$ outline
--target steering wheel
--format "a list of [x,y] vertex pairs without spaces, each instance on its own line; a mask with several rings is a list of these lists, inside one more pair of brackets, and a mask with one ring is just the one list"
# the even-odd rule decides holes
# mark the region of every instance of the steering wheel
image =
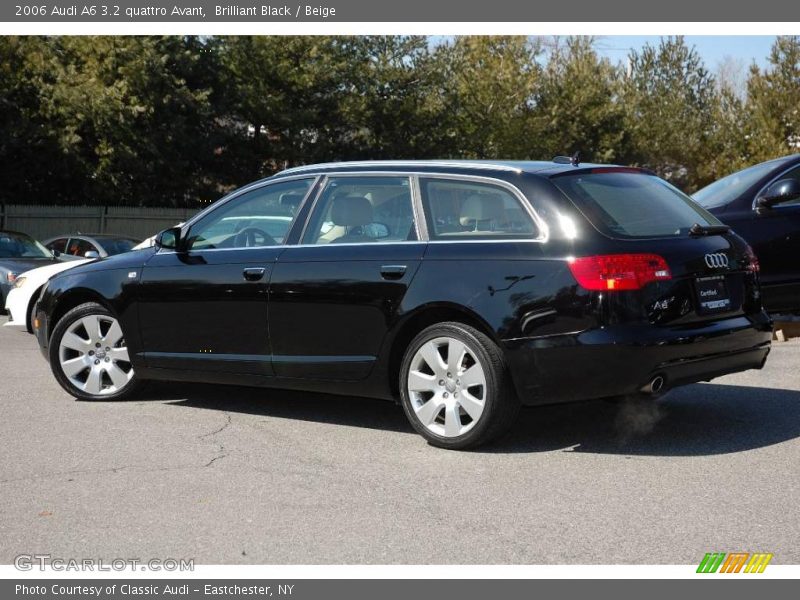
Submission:
[[256,227],[246,227],[237,233],[234,239],[234,243],[236,247],[254,247],[274,245],[278,245],[276,240],[266,232]]

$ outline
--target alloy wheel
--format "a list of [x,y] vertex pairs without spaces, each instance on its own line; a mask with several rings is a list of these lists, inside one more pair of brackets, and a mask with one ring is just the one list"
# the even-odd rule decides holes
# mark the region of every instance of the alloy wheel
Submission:
[[121,327],[115,318],[105,315],[88,315],[76,320],[65,331],[59,343],[59,361],[61,370],[72,386],[88,394],[99,396],[114,394],[124,389],[130,382],[134,374]]
[[438,337],[425,342],[416,352],[411,361],[407,380],[408,392],[415,415],[429,431],[439,436],[450,438],[461,436],[474,427],[480,419],[486,405],[487,385],[486,374],[476,352],[462,341],[451,337]]

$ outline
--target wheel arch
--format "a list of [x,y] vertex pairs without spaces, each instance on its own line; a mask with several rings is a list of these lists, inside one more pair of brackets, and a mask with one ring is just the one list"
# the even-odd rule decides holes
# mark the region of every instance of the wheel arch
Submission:
[[102,295],[95,291],[88,288],[74,288],[65,292],[57,299],[55,307],[49,318],[50,323],[47,334],[50,338],[56,326],[63,316],[72,309],[82,304],[90,302],[94,302],[101,305],[115,315],[116,313],[111,305]]
[[399,399],[399,373],[404,354],[409,344],[421,331],[434,324],[445,322],[456,322],[473,327],[500,345],[500,341],[496,331],[481,317],[474,311],[462,305],[446,302],[424,305],[407,314],[396,326],[392,334],[389,345],[386,366],[391,393],[395,400]]

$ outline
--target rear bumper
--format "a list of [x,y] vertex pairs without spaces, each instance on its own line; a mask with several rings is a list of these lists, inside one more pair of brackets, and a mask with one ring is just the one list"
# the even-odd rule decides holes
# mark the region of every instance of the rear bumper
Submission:
[[710,379],[735,372],[762,367],[770,349],[773,324],[765,313],[752,316],[731,318],[691,327],[670,328],[647,325],[620,325],[564,335],[506,341],[506,356],[516,388],[524,404],[539,404],[583,400],[636,393],[657,375],[664,377],[666,388]]

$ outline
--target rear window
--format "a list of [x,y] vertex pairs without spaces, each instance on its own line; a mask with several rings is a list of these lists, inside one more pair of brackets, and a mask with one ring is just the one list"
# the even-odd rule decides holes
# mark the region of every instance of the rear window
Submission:
[[722,224],[717,219],[684,194],[660,178],[646,174],[614,171],[601,173],[587,173],[556,177],[552,181],[579,209],[596,228],[607,235],[617,238],[658,238],[685,235],[695,222],[704,226]]

